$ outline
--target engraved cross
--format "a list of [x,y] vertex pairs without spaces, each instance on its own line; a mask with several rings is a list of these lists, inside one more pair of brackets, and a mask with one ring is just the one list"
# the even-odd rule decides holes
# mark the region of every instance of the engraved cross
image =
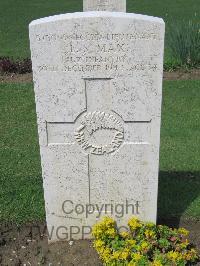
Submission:
[[144,145],[149,144],[148,137],[150,135],[151,125],[151,120],[145,121],[124,121],[121,115],[116,112],[113,107],[114,92],[112,79],[105,78],[103,79],[85,79],[85,102],[86,110],[77,117],[74,122],[63,122],[61,123],[47,122],[47,133],[48,145],[75,145],[75,149],[79,149],[83,154],[88,156],[88,164],[89,204],[91,196],[90,198],[91,191],[90,186],[91,182],[90,177],[90,171],[89,167],[90,163],[90,156],[111,156],[119,152],[123,145]]

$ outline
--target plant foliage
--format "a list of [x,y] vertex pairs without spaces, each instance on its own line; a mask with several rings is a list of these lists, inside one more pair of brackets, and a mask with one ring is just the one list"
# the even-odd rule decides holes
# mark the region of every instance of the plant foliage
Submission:
[[188,232],[185,228],[176,229],[172,229],[166,226],[161,225],[157,226],[152,223],[144,223],[134,217],[129,220],[128,225],[129,230],[121,232],[117,227],[115,222],[112,218],[106,217],[93,227],[93,236],[95,237],[94,246],[103,262],[107,266],[174,266],[182,266],[195,264],[199,258],[197,251],[194,248],[187,239]]
[[170,24],[168,32],[168,46],[170,49],[171,53],[175,60],[177,60],[181,66],[190,67],[188,68],[195,67],[199,67],[200,65],[200,23],[198,22],[188,21],[184,21],[180,23],[175,22]]
[[32,71],[32,67],[31,60],[27,58],[28,59],[18,60],[14,61],[12,58],[6,57],[0,57],[0,73],[16,73],[20,74],[31,73]]

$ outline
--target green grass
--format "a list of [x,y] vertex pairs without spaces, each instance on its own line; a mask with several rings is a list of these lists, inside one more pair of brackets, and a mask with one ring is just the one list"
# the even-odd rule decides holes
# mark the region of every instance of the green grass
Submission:
[[173,216],[178,217],[182,215],[186,216],[199,217],[200,219],[200,130],[200,81],[169,81],[164,83],[162,120],[161,135],[160,166],[159,193],[159,200],[158,204],[159,208],[159,215],[163,217],[171,217]]
[[[62,13],[73,12],[82,10],[82,0],[60,0],[58,1],[52,0],[0,0],[0,56],[11,56],[15,58],[21,58],[30,57],[28,34],[28,24],[33,20],[38,18]],[[127,0],[127,8],[128,12],[133,12],[156,16],[163,17],[167,24],[173,20],[185,21],[199,16],[200,12],[199,6],[200,4],[200,0],[175,0],[177,1],[169,0],[162,1],[160,0]],[[170,60],[169,52],[167,50],[166,55],[166,61],[169,62]]]
[[[0,84],[0,133],[1,137],[0,144],[0,220],[7,221],[13,221],[18,223],[36,220],[43,220],[45,216],[41,173],[36,121],[33,87],[32,84]],[[200,218],[200,151],[199,147],[200,139],[200,81],[169,81],[164,83],[161,140],[159,191],[159,216],[168,218],[173,216],[177,217],[184,216],[196,217]]]
[[164,82],[163,101],[162,126],[161,135],[161,171],[188,171],[192,172],[200,170],[200,148],[199,150],[200,139],[200,81],[193,81],[190,80],[186,81],[170,81]]
[[0,216],[3,220],[21,222],[36,219],[38,220],[44,218],[44,208],[42,184],[39,154],[38,140],[37,135],[36,119],[33,88],[31,84],[18,84],[12,85],[0,85],[0,119],[1,123],[0,128],[0,137],[1,135],[0,147]]

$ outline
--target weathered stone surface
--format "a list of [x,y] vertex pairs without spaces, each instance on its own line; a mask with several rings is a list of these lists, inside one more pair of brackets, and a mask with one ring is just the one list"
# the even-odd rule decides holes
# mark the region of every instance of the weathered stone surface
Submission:
[[126,0],[83,0],[83,10],[86,11],[109,11],[122,12],[126,12]]
[[[112,215],[122,225],[126,224],[129,217],[133,214],[137,215],[144,220],[156,221],[159,153],[163,60],[164,32],[164,23],[162,19],[140,15],[110,12],[87,12],[55,16],[34,21],[30,25],[30,36],[39,136],[44,185],[48,229],[52,234],[52,241],[66,237],[70,238],[70,230],[78,233],[71,236],[76,239],[82,238],[83,226],[92,226],[95,221],[106,214]],[[75,209],[77,204],[87,205],[91,203],[90,209],[93,214],[87,215],[83,212],[80,205]],[[124,207],[124,215],[119,215],[119,209]],[[113,204],[113,209],[109,206],[105,209],[105,204]],[[98,208],[102,208],[102,214],[98,216]],[[132,208],[126,203],[134,205],[134,212]],[[69,213],[72,208],[73,212]]]

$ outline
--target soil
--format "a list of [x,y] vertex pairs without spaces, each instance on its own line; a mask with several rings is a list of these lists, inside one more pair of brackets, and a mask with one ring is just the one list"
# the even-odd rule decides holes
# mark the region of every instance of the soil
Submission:
[[62,242],[48,245],[47,236],[45,232],[45,224],[30,224],[19,227],[12,225],[3,225],[0,231],[1,232],[0,243],[0,265],[5,266],[30,266],[43,265],[54,266],[58,265],[65,266],[80,266],[84,265],[91,266],[102,266],[97,254],[92,246],[92,241],[83,240],[79,241]]
[[170,72],[164,72],[164,80],[199,80],[200,78],[200,69],[194,69],[187,71],[181,70]]
[[[189,71],[180,70],[172,72],[164,72],[164,80],[181,80],[200,79],[200,69],[193,69]],[[32,82],[32,73],[20,74],[9,73],[7,74],[0,74],[0,83],[28,83]]]
[[[41,224],[29,224],[18,227],[16,225],[8,224],[2,226],[0,230],[0,265],[5,266],[25,266],[32,265],[30,266],[43,265],[52,266],[56,265],[67,266],[81,266],[85,265],[90,266],[100,266],[102,265],[95,250],[92,248],[92,241],[85,240],[64,242],[48,245],[47,239],[47,235],[45,232],[45,224],[39,223]],[[200,221],[196,220],[183,220],[179,222],[179,226],[187,228],[190,232],[190,241],[200,249]],[[174,218],[169,220],[161,220],[158,222],[174,226],[177,222]],[[200,266],[200,263],[196,265]]]
[[0,83],[29,83],[33,81],[32,74],[33,73],[20,74],[9,73],[5,74],[0,74]]

